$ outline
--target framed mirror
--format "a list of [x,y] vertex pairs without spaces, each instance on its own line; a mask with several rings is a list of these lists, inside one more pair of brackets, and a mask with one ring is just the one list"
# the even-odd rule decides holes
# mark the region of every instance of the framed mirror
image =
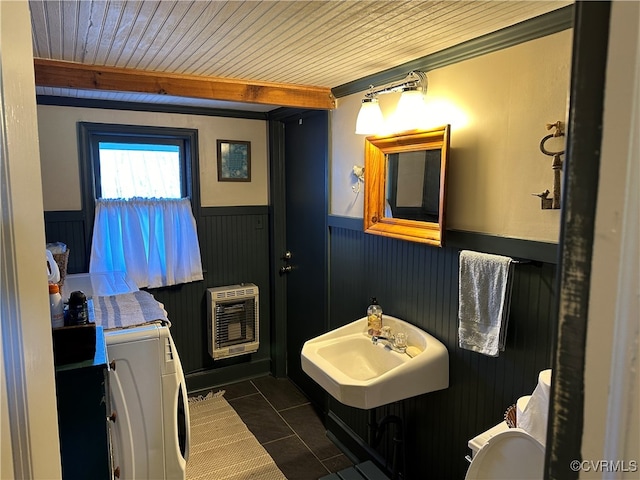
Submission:
[[428,130],[416,130],[385,136],[370,136],[365,139],[365,179],[364,224],[365,232],[438,246],[443,246],[445,223],[446,189],[446,175],[449,152],[449,139],[450,125]]

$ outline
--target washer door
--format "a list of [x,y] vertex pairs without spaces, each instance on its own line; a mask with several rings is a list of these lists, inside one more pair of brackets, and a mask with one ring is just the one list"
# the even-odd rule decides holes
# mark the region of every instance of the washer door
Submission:
[[164,458],[164,438],[162,373],[161,364],[164,356],[163,347],[158,338],[157,328],[146,331],[137,331],[137,338],[141,339],[136,341],[136,329],[115,331],[107,337],[107,348],[109,359],[115,362],[115,370],[110,370],[110,385],[112,405],[117,414],[114,430],[114,455],[116,463],[120,468],[120,480],[165,479]]
[[543,446],[534,438],[521,429],[513,428],[495,435],[484,445],[473,459],[466,476],[465,480],[496,479],[512,480],[517,479],[534,479],[538,480],[543,478],[545,450]]
[[163,422],[165,479],[184,479],[186,475],[186,464],[189,456],[190,422],[186,384],[178,354],[167,328],[162,335],[165,348],[165,373],[162,377],[163,401]]

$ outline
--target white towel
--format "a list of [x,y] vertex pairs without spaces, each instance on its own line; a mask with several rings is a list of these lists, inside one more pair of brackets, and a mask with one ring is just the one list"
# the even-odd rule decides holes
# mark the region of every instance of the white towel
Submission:
[[125,328],[158,322],[170,325],[164,306],[153,297],[150,293],[143,291],[134,291],[136,292],[115,295],[111,296],[101,296],[93,297],[94,316],[96,325],[102,325],[105,330],[112,329]]
[[504,351],[504,346],[509,314],[511,297],[513,264],[511,258],[497,255],[493,255],[464,250],[459,253],[459,309],[458,313],[459,325],[458,335],[460,347],[494,357],[498,356],[499,351]]

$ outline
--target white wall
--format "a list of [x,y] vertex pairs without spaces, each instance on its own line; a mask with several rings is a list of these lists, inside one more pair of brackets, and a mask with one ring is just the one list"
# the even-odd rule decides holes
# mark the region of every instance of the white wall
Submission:
[[45,267],[45,242],[37,126],[30,18],[28,3],[0,1],[0,136],[2,143],[0,154],[1,201],[0,288],[2,359],[0,365],[3,369],[0,408],[2,452],[0,456],[2,478],[61,479],[51,328]]
[[[198,129],[198,134],[202,206],[239,206],[268,204],[267,122],[263,120],[242,119],[176,114],[110,110],[40,105],[38,109],[38,118],[44,202],[46,211],[81,210],[77,130],[77,121]],[[217,178],[216,139],[251,141],[251,182],[218,182]]]
[[[552,158],[542,154],[539,149],[540,140],[549,133],[545,125],[560,120],[566,123],[570,74],[572,30],[562,32],[428,72],[429,85],[427,103],[432,114],[427,123],[433,127],[449,123],[451,127],[451,146],[448,185],[447,228],[555,243],[559,240],[560,211],[541,210],[539,199],[531,194],[553,189]],[[363,214],[363,194],[355,196],[350,187],[356,182],[351,172],[353,164],[364,165],[364,138],[354,133],[356,119],[363,93],[339,99],[338,108],[332,112],[331,183],[330,213],[336,215],[361,218]],[[397,102],[397,94],[379,96],[382,110],[386,117]],[[548,142],[547,149],[563,150],[565,137]]]
[[639,217],[638,192],[640,188],[640,143],[637,138],[640,120],[640,2],[615,1],[612,6],[604,111],[603,135],[591,280],[585,368],[585,395],[582,452],[584,460],[626,461],[626,467],[630,468],[629,461],[636,460],[637,470],[607,475],[600,471],[581,471],[581,478],[638,478],[640,467],[640,431],[639,406],[640,372],[638,368],[640,289],[638,262],[640,257],[638,239]]

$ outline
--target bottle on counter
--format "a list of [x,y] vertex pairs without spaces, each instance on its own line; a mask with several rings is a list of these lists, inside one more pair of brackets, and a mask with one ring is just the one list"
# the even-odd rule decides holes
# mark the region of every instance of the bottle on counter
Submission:
[[70,326],[77,325],[83,325],[89,323],[88,304],[86,296],[83,291],[73,291],[70,295],[68,305],[68,318],[66,324]]
[[376,297],[371,298],[371,303],[367,309],[368,334],[372,336],[377,336],[381,335],[382,329],[382,308],[378,303]]
[[64,306],[59,287],[58,283],[49,283],[49,297],[50,309],[52,328],[64,327]]

